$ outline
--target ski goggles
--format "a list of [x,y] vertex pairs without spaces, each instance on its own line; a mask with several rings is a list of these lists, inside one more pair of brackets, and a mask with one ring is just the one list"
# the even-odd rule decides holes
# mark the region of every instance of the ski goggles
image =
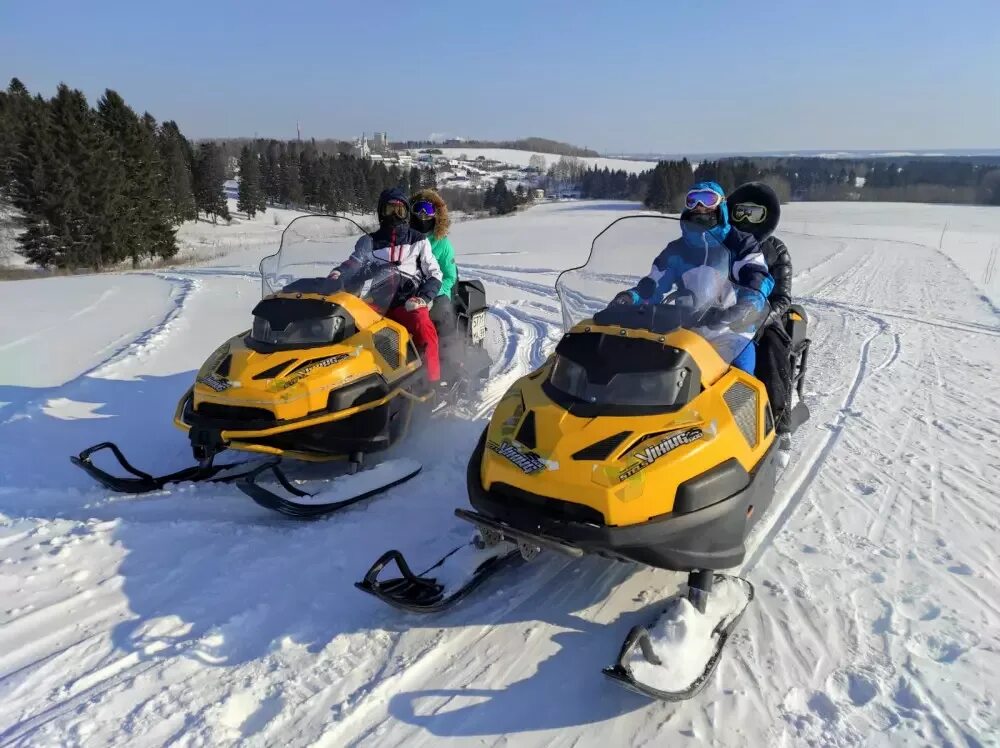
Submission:
[[413,213],[422,217],[429,218],[435,216],[435,208],[432,202],[426,201],[418,201],[413,206]]
[[724,196],[710,189],[696,189],[688,192],[686,196],[686,208],[692,210],[700,204],[707,208],[712,209],[718,208],[724,200]]
[[760,224],[766,219],[767,213],[766,207],[752,203],[740,203],[732,207],[732,220],[736,222],[746,222],[754,224]]
[[390,201],[383,205],[380,212],[383,217],[395,216],[399,218],[405,218],[407,215],[407,208],[406,204],[400,201]]

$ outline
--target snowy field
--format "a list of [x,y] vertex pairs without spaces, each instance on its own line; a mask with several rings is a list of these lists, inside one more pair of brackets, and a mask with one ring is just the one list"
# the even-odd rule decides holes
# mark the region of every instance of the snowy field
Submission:
[[[531,156],[537,153],[545,158],[547,167],[557,163],[561,157],[557,155],[533,151],[497,148],[474,148],[451,147],[440,149],[443,155],[455,159],[464,155],[472,161],[481,156],[489,160],[494,160],[514,166],[527,167]],[[590,167],[596,167],[602,169],[606,167],[612,170],[624,170],[631,173],[637,173],[651,169],[656,166],[657,161],[647,161],[598,157],[578,157],[579,161]]]
[[420,477],[370,502],[323,522],[295,524],[257,507],[231,486],[182,486],[137,498],[109,494],[69,463],[67,456],[103,439],[120,442],[136,465],[160,474],[190,464],[188,440],[171,426],[172,411],[203,359],[226,337],[245,328],[261,289],[255,268],[279,237],[270,211],[255,223],[221,227],[199,224],[182,236],[209,260],[191,268],[1,283],[5,308],[0,331],[0,745],[640,746],[997,745],[1000,734],[1000,388],[996,385],[1000,356],[1000,209],[917,205],[801,204],[786,207],[783,232],[796,264],[795,292],[813,318],[807,401],[813,417],[795,436],[793,456],[741,570],[758,592],[710,684],[698,698],[681,704],[650,703],[601,677],[631,625],[648,620],[683,576],[594,559],[543,558],[491,583],[456,610],[436,617],[405,616],[352,588],[379,553],[394,546],[414,559],[431,559],[469,535],[451,510],[465,504],[465,460],[494,403],[513,380],[541,362],[559,338],[558,303],[552,288],[558,270],[584,261],[593,234],[635,206],[578,201],[536,207],[515,216],[461,223],[452,232],[463,276],[485,280],[493,307],[489,323],[505,336],[477,420],[436,420],[432,437],[413,439],[398,451],[425,464]]

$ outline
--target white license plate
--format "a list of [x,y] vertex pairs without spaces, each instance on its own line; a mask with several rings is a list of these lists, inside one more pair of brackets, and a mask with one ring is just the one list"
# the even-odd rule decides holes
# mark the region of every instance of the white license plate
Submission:
[[479,311],[473,315],[470,321],[470,334],[472,343],[476,344],[485,340],[486,334],[486,311]]

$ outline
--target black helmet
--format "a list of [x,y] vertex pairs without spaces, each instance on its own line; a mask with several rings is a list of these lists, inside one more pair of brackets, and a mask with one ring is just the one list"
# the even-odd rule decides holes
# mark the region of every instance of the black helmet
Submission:
[[777,228],[780,218],[780,202],[776,193],[769,185],[761,182],[749,182],[738,187],[729,195],[728,200],[731,225],[740,230],[752,234],[759,242],[771,235]]
[[405,224],[409,217],[410,207],[408,199],[400,188],[391,188],[383,191],[380,195],[377,209],[380,226]]

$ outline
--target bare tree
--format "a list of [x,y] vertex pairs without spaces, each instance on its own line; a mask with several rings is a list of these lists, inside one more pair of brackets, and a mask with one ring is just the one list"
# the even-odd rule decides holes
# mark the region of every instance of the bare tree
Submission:
[[529,168],[536,169],[541,173],[545,172],[547,164],[545,157],[540,154],[533,154],[529,159],[528,166]]

